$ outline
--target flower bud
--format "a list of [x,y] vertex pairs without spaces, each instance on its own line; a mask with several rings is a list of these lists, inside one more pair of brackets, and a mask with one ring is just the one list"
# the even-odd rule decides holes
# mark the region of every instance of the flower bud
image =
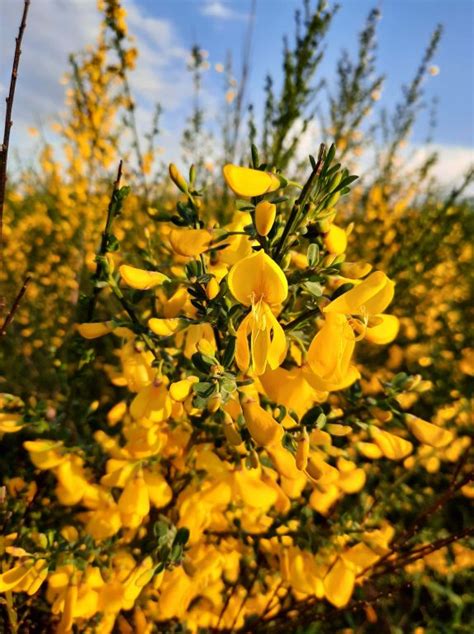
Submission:
[[242,402],[242,409],[248,430],[254,441],[259,445],[264,446],[281,441],[283,434],[283,429],[274,418],[255,401]]
[[291,253],[289,252],[287,252],[283,258],[282,260],[281,267],[283,270],[287,270],[289,267],[291,263]]
[[325,267],[329,267],[333,264],[337,257],[336,255],[332,254],[328,254],[323,260],[322,262]]
[[276,205],[265,200],[258,203],[255,209],[255,224],[258,234],[262,236],[267,236],[273,227],[276,215]]
[[169,163],[169,174],[171,179],[180,190],[184,193],[188,193],[188,186],[184,178],[174,163]]
[[207,408],[210,413],[215,413],[220,407],[222,400],[221,394],[217,393],[209,398],[207,404]]
[[332,209],[338,201],[341,195],[341,191],[336,191],[331,195],[326,204],[326,209]]
[[391,421],[393,417],[393,413],[391,411],[382,409],[377,407],[374,407],[370,408],[370,413],[379,421],[383,423],[385,423]]
[[302,471],[306,469],[308,460],[309,450],[309,437],[307,432],[304,427],[298,439],[296,454],[295,458],[297,468]]
[[409,377],[406,381],[404,386],[407,391],[414,390],[418,387],[422,380],[422,376],[419,374]]
[[325,246],[329,253],[339,255],[345,251],[347,244],[347,236],[345,231],[341,228],[336,225],[332,224],[331,225],[327,234],[324,238],[324,242]]
[[251,469],[254,469],[258,468],[259,464],[259,458],[257,453],[255,450],[251,450],[248,457],[249,459],[249,465]]
[[226,414],[224,422],[224,433],[228,442],[233,445],[237,446],[242,443],[242,439],[238,430],[234,422],[230,416]]
[[206,294],[209,300],[213,300],[219,293],[220,289],[220,286],[218,282],[215,277],[212,277],[208,283],[206,287]]

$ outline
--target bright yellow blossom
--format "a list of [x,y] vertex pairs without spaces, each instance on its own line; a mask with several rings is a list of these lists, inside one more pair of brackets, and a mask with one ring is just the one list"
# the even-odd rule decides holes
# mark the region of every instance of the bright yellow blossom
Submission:
[[[286,340],[284,332],[273,313],[271,308],[276,308],[286,299],[288,291],[288,284],[284,273],[272,259],[262,251],[258,251],[234,265],[229,274],[228,279],[229,287],[236,300],[245,306],[251,307],[251,311],[242,321],[237,332],[237,339],[236,360],[241,370],[246,371],[250,365],[257,376],[264,373],[267,365],[273,370],[281,364],[286,353]],[[247,340],[249,334],[251,339],[251,347],[250,352]]]

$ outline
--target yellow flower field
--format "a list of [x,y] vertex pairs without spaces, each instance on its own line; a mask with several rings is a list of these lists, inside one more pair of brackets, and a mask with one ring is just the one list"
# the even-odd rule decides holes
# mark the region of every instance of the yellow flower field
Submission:
[[[193,48],[188,69],[197,100],[181,141],[183,156],[164,166],[152,132],[144,139],[137,125],[137,106],[130,82],[142,45],[129,37],[126,9],[116,0],[98,0],[101,23],[97,41],[70,59],[65,112],[54,124],[61,144],[41,142],[35,167],[13,167],[7,134],[0,156],[1,249],[0,380],[0,632],[115,633],[381,633],[471,633],[472,599],[468,589],[474,562],[472,441],[474,356],[472,298],[473,168],[446,194],[430,181],[431,157],[418,169],[405,168],[403,150],[423,100],[423,77],[436,75],[432,62],[441,32],[435,31],[417,72],[397,107],[375,168],[360,176],[353,174],[357,158],[376,147],[366,127],[383,85],[373,68],[375,13],[369,14],[352,66],[340,66],[340,86],[309,158],[300,156],[295,125],[310,126],[313,73],[319,48],[335,10],[323,2],[306,3],[301,36],[286,50],[282,93],[267,84],[262,125],[242,109],[245,79],[229,81],[220,106],[224,128],[209,142],[199,98],[206,57],[198,46]],[[30,23],[24,13],[26,27],[17,44],[27,48]],[[10,88],[7,112],[14,121],[16,102]],[[21,82],[21,57],[13,66]]]

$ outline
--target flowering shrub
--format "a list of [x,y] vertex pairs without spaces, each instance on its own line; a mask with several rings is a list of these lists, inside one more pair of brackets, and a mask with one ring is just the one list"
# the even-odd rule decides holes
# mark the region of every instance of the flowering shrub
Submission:
[[[471,252],[465,229],[473,211],[456,197],[415,207],[413,185],[396,183],[387,166],[382,184],[360,185],[344,164],[359,147],[353,134],[362,120],[334,107],[336,144],[323,144],[302,170],[292,166],[286,149],[292,121],[277,121],[262,142],[262,158],[254,142],[242,162],[225,161],[221,174],[210,175],[201,159],[191,165],[187,178],[171,163],[167,182],[155,187],[150,178],[154,145],[143,153],[133,120],[134,104],[126,74],[135,66],[136,50],[127,46],[125,14],[117,1],[107,0],[98,45],[73,65],[69,115],[61,130],[65,142],[63,166],[46,146],[41,156],[41,188],[31,173],[22,174],[9,191],[3,282],[17,286],[20,272],[33,268],[35,278],[2,341],[5,390],[1,397],[2,473],[0,607],[6,631],[109,632],[286,632],[290,622],[302,632],[365,631],[386,619],[387,604],[403,631],[421,632],[428,619],[420,608],[420,595],[446,602],[429,618],[464,632],[463,585],[473,561],[464,499],[472,498],[467,377],[472,376],[472,354],[465,331],[469,278],[458,278]],[[121,110],[134,141],[111,189],[107,176],[119,151]],[[426,258],[415,257],[412,239],[436,222],[441,233],[423,241]],[[307,19],[308,46],[319,29],[326,29],[332,14],[321,7],[325,20]],[[303,90],[294,98],[302,108],[310,94]],[[201,131],[196,125],[185,138],[195,142]],[[199,76],[201,61],[195,50],[193,70]]]

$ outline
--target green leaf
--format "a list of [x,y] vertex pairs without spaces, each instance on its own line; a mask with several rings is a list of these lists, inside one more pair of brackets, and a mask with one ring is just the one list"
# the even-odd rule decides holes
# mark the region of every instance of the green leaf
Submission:
[[236,206],[237,210],[242,211],[253,211],[256,207],[247,200],[236,199]]
[[319,259],[319,246],[315,243],[313,243],[309,245],[307,252],[307,257],[309,266],[313,267],[314,266],[318,263]]
[[326,425],[327,419],[326,415],[323,413],[322,413],[317,417],[315,425],[317,429],[321,429]]
[[222,357],[222,363],[225,368],[230,367],[234,359],[236,343],[236,337],[230,336]]
[[319,283],[315,282],[309,282],[309,281],[304,283],[304,286],[309,293],[316,297],[321,297],[323,293],[323,290]]
[[251,146],[252,163],[255,170],[258,166],[260,161],[259,160],[259,155],[257,147],[253,144]]
[[213,365],[215,365],[216,361],[198,352],[197,352],[192,355],[192,361],[195,367],[199,370],[205,374],[208,374]]
[[202,397],[209,397],[215,390],[215,384],[208,382],[199,382],[193,384],[193,391]]
[[184,546],[188,541],[189,539],[190,533],[189,529],[185,527],[182,527],[177,530],[177,532],[173,541],[173,546],[178,545]]

